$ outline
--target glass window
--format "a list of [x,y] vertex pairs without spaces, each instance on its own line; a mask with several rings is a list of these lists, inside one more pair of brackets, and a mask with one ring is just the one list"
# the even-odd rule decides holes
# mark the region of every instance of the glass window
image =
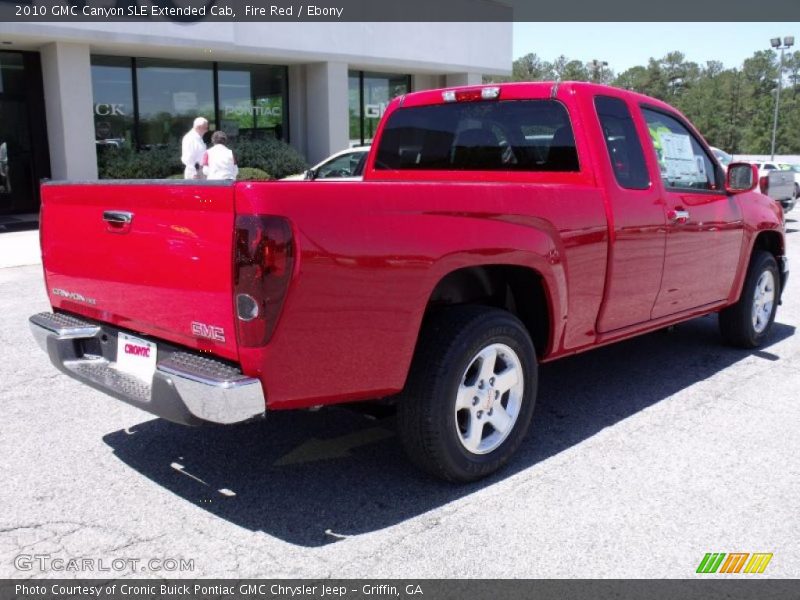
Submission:
[[109,148],[134,147],[134,111],[132,73],[132,62],[130,58],[92,56],[91,61],[91,71],[93,95],[93,110],[96,144],[99,152]]
[[365,73],[363,80],[364,111],[363,116],[363,136],[365,145],[371,143],[381,119],[391,99],[409,92],[408,75],[386,75],[370,73]]
[[605,139],[610,161],[614,171],[616,179],[620,186],[630,189],[647,189],[650,184],[650,180],[638,134],[626,103],[621,99],[604,96],[598,96],[595,100],[595,105]]
[[388,118],[377,154],[376,169],[424,170],[551,171],[578,171],[579,167],[574,138],[566,109],[560,103],[550,100],[522,100],[514,101],[465,102],[398,109]]
[[0,52],[0,93],[24,95],[26,91],[23,58],[22,53],[10,52]]
[[338,157],[325,163],[317,169],[315,179],[330,178],[348,177],[361,176],[363,169],[363,163],[365,162],[366,152],[353,152]]
[[661,176],[665,186],[670,189],[719,190],[715,164],[689,130],[676,119],[664,113],[648,109],[642,109],[658,159]]
[[220,128],[235,140],[238,137],[253,139],[262,139],[267,136],[285,140],[287,129],[287,96],[286,67],[263,65],[239,65],[225,63],[218,66],[218,85]]
[[192,125],[194,118],[201,116],[207,118],[213,127],[215,120],[213,82],[213,63],[207,63],[153,59],[137,59],[137,77],[139,116],[139,145],[143,147],[157,146],[173,142],[179,142]]
[[359,145],[370,144],[374,136],[382,116],[391,100],[410,91],[410,76],[393,74],[370,73],[351,71],[349,75],[349,94],[350,136],[352,145]]

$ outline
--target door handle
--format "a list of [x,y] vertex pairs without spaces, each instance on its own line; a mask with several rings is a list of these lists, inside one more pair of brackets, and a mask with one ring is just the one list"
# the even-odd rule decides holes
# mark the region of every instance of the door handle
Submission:
[[114,233],[127,233],[130,229],[134,214],[130,212],[124,211],[109,210],[103,212],[103,219],[107,224],[107,231]]
[[673,209],[668,212],[668,217],[670,221],[674,224],[681,225],[687,223],[690,219],[690,215],[688,211],[681,209]]

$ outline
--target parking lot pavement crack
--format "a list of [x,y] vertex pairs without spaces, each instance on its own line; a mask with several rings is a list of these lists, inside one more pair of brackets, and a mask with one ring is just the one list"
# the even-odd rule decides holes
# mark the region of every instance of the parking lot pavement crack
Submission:
[[109,548],[104,550],[105,553],[110,553],[117,552],[141,545],[156,541],[164,538],[167,534],[161,534],[159,535],[150,537],[134,539],[121,545]]

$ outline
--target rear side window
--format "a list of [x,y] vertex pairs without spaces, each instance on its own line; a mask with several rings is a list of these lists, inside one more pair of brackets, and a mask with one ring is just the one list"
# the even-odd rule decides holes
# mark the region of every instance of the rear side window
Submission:
[[599,96],[595,100],[595,105],[616,179],[620,186],[629,189],[647,189],[650,184],[649,174],[647,169],[641,144],[628,107],[624,101],[618,98]]
[[383,131],[375,162],[375,169],[410,170],[544,171],[579,171],[579,166],[574,137],[566,109],[560,103],[550,100],[467,102],[397,109],[389,118]]

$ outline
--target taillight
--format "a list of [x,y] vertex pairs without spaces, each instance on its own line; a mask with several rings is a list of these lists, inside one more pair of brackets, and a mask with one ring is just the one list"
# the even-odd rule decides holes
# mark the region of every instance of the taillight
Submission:
[[291,225],[285,218],[265,215],[241,215],[236,217],[234,247],[234,305],[236,312],[238,341],[241,346],[254,347],[265,345],[272,336],[286,295],[294,264],[294,247]]
[[442,92],[442,97],[445,102],[465,102],[487,100],[495,99],[499,98],[500,92],[500,87],[483,87],[481,88],[475,88],[455,90],[446,90]]
[[765,194],[766,195],[768,191],[768,176],[762,176],[759,180],[759,185],[761,193]]

